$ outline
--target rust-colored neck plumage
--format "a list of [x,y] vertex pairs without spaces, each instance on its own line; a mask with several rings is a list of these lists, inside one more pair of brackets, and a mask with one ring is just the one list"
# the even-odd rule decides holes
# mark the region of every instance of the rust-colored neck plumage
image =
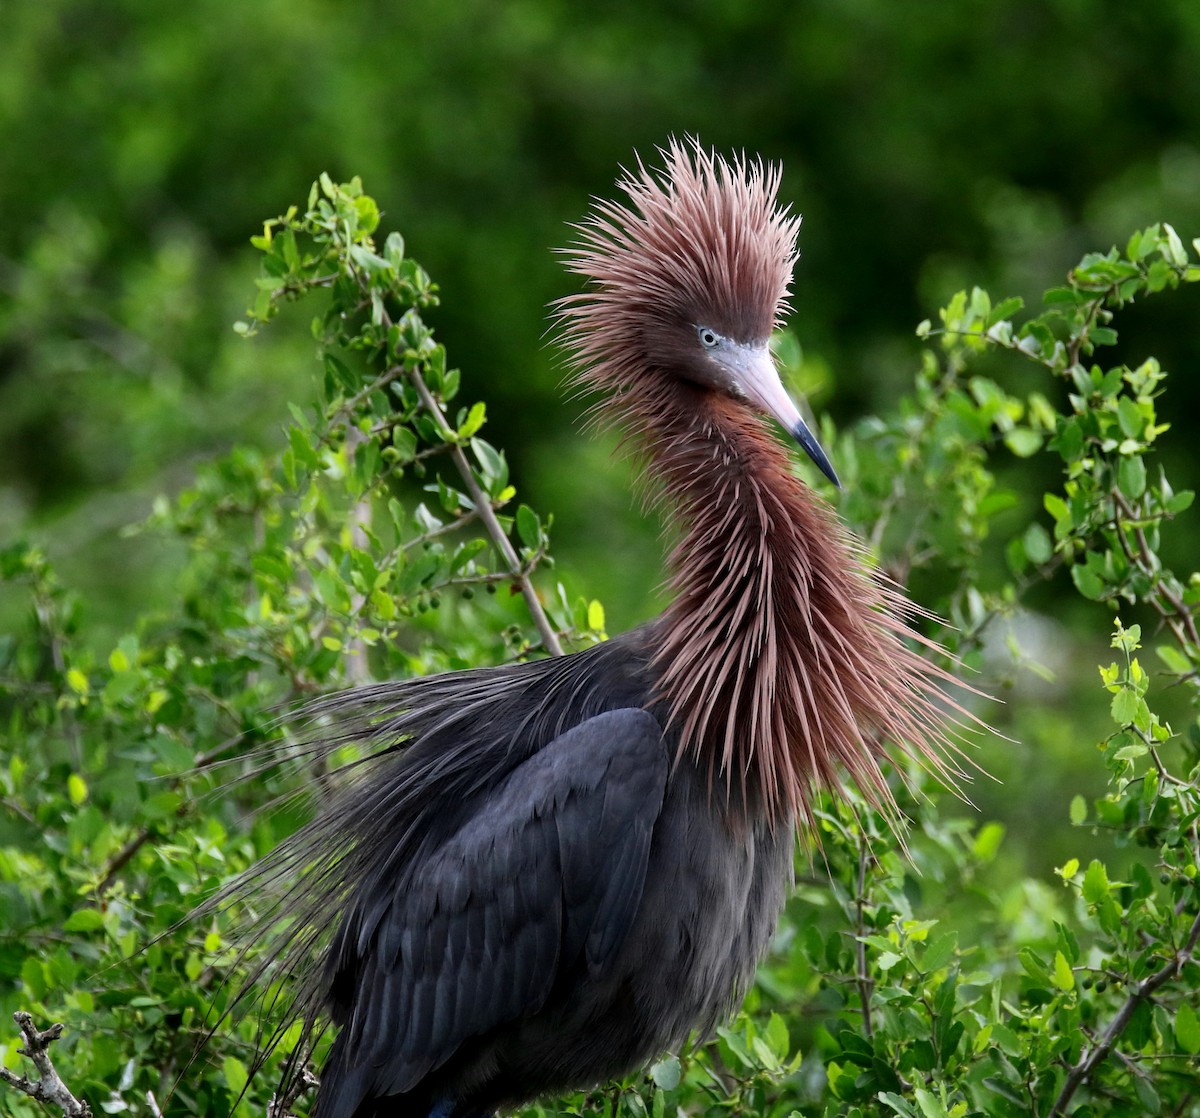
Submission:
[[946,674],[910,649],[901,637],[908,632],[895,611],[906,603],[863,571],[862,557],[824,501],[791,474],[788,457],[760,420],[736,400],[677,382],[673,394],[627,395],[621,405],[646,442],[649,468],[682,529],[668,559],[674,599],[661,620],[656,658],[660,691],[681,734],[682,750],[709,768],[712,777],[737,786],[772,816],[808,817],[814,789],[835,785],[843,768],[870,799],[887,806],[891,797],[879,767],[884,741],[908,749],[951,780],[961,774],[945,757],[944,719],[938,685]]

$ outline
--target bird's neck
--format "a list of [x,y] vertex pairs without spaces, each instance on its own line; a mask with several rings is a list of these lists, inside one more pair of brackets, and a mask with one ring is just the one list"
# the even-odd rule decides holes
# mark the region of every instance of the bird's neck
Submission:
[[673,600],[661,620],[654,661],[658,691],[681,738],[681,753],[692,757],[747,807],[777,820],[809,819],[815,789],[834,784],[845,769],[870,799],[889,806],[891,797],[879,767],[880,738],[900,742],[940,767],[944,741],[937,683],[946,676],[908,648],[901,638],[908,631],[895,612],[904,599],[866,575],[861,557],[827,504],[791,473],[789,457],[760,420],[737,401],[681,383],[670,388],[676,396],[665,409],[661,395],[637,417],[649,455],[649,466],[683,529],[668,556]]

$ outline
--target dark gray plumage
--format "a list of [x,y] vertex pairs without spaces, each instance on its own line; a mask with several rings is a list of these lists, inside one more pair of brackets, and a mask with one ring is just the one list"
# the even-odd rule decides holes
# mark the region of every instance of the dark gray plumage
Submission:
[[394,710],[420,697],[423,705],[376,732],[413,734],[408,750],[391,754],[364,783],[365,801],[351,796],[316,826],[377,852],[380,803],[391,802],[386,831],[400,839],[387,859],[369,858],[350,895],[329,954],[322,983],[330,1015],[342,1027],[322,1074],[317,1118],[407,1114],[473,1115],[621,1074],[719,1019],[745,990],[777,919],[790,871],[793,832],[763,824],[744,829],[739,811],[692,765],[668,775],[678,747],[656,716],[645,646],[650,630],[638,630],[572,657],[443,677],[434,696],[418,681],[356,691],[355,705]]

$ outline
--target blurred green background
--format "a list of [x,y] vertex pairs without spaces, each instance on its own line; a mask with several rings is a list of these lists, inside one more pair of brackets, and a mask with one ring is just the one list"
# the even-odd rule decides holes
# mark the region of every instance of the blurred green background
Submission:
[[[657,526],[640,516],[612,442],[580,436],[581,401],[563,401],[545,305],[573,287],[553,256],[594,195],[610,195],[617,168],[674,134],[693,133],[722,150],[745,149],[785,163],[783,198],[804,215],[792,324],[804,351],[796,385],[839,424],[893,405],[917,367],[916,325],[963,285],[1035,298],[1087,250],[1122,243],[1134,228],[1166,219],[1187,238],[1200,234],[1200,5],[1193,0],[1133,4],[1104,0],[907,0],[718,0],[581,4],[566,0],[194,1],[186,5],[136,0],[6,0],[0,6],[0,514],[4,538],[30,533],[43,540],[65,579],[85,592],[101,644],[171,597],[182,553],[155,537],[123,531],[187,481],[196,462],[236,443],[279,444],[288,400],[306,402],[313,370],[305,310],[248,343],[230,329],[252,297],[257,260],[247,241],[265,219],[302,200],[319,171],[341,179],[357,174],[440,286],[445,304],[431,319],[465,378],[464,400],[487,399],[490,441],[507,450],[522,499],[555,518],[555,552],[568,585],[605,601],[610,630],[622,630],[653,611],[660,572]],[[1175,373],[1165,411],[1180,436],[1163,441],[1177,488],[1200,481],[1187,431],[1200,399],[1200,292],[1191,290],[1125,316],[1120,357],[1133,361],[1151,350]],[[1058,739],[1068,767],[1107,641],[1107,617],[1093,609],[1089,630],[1068,629],[1049,604],[1024,633],[1035,655],[1068,674],[1079,643],[1083,700],[1066,688],[1039,700],[1037,727],[1010,725],[1025,747],[987,767],[1019,771],[1042,742]],[[1180,524],[1167,550],[1190,570],[1200,539],[1194,520]],[[1041,826],[1043,797],[1017,788],[1009,822]],[[1034,494],[1040,479],[1014,470],[1008,484]],[[0,601],[0,628],[19,605]]]

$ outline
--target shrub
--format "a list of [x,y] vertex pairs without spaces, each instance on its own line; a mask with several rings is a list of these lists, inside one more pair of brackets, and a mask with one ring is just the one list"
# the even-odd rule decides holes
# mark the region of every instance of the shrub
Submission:
[[[929,627],[966,664],[986,667],[1005,636],[1020,663],[1037,665],[1014,623],[1047,597],[1063,615],[1111,614],[1112,647],[1091,690],[1103,791],[1053,805],[1090,851],[1039,877],[1004,872],[1005,828],[930,787],[918,771],[896,786],[913,821],[904,848],[854,794],[822,805],[816,855],[800,858],[798,887],[759,981],[734,1023],[637,1077],[530,1113],[971,1115],[1200,1113],[1199,788],[1197,574],[1174,575],[1162,559],[1162,538],[1193,497],[1174,490],[1152,454],[1167,430],[1157,412],[1168,377],[1153,358],[1107,364],[1099,356],[1118,342],[1114,321],[1129,303],[1200,279],[1174,229],[1160,225],[1133,236],[1123,252],[1088,255],[1033,316],[978,289],[958,296],[918,333],[929,340],[913,391],[892,415],[826,434],[844,481],[840,510],[884,567],[953,624]],[[304,817],[290,794],[320,776],[298,764],[261,767],[273,747],[287,748],[280,707],[335,686],[555,652],[605,637],[603,608],[550,582],[549,519],[517,501],[503,453],[482,439],[485,404],[460,402],[460,377],[422,319],[437,291],[394,233],[377,243],[378,210],[357,184],[320,179],[305,206],[264,225],[258,295],[239,331],[251,336],[293,300],[321,307],[311,325],[320,367],[314,403],[293,409],[285,448],[276,456],[239,449],[205,466],[175,500],[161,499],[141,531],[184,541],[190,551],[176,609],[141,621],[101,654],[89,639],[87,603],[60,584],[36,543],[15,541],[0,549],[0,577],[28,603],[25,630],[0,639],[0,705],[6,741],[0,776],[0,1008],[69,1026],[53,1053],[69,1087],[109,1113],[146,1107],[177,1113],[264,1112],[273,1086],[273,1066],[251,1078],[262,1040],[253,1016],[223,1022],[197,1056],[197,1046],[230,1003],[229,975],[239,961],[232,912],[188,922],[193,906],[256,860]],[[997,479],[1035,456],[1060,462],[1062,477],[1037,498]],[[1011,727],[1044,741],[1061,726],[1037,721],[1039,697],[1024,689]],[[35,1103],[6,1089],[0,1111],[29,1115]],[[20,1069],[15,1033],[0,1049],[0,1068]]]

